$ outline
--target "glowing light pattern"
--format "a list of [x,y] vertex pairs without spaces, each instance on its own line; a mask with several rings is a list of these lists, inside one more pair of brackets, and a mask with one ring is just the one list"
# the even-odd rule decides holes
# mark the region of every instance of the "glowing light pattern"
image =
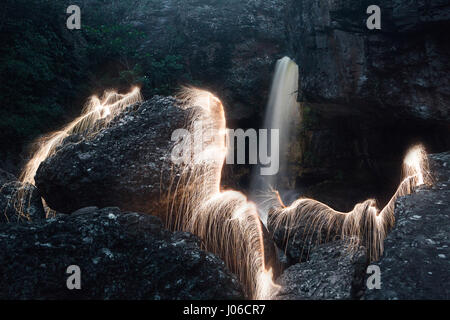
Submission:
[[348,241],[350,248],[354,249],[361,245],[366,247],[371,261],[376,261],[383,252],[383,243],[390,229],[394,226],[395,220],[394,211],[396,198],[412,193],[414,188],[425,183],[430,184],[431,178],[428,168],[428,159],[423,146],[417,145],[410,150],[404,160],[403,179],[394,195],[383,209],[379,210],[376,205],[376,201],[372,199],[356,204],[353,210],[349,212],[339,212],[320,202],[312,199],[302,198],[295,201],[288,207],[283,206],[277,193],[272,194],[272,209],[269,213],[269,223],[275,230],[282,226],[288,228],[285,237],[286,244],[292,232],[300,226],[307,226],[308,230],[305,230],[306,237],[313,237],[313,233],[319,236],[317,243],[327,239],[320,239],[323,230],[327,236],[336,235]]
[[[23,185],[12,198],[13,204],[19,214],[25,218],[29,219],[24,212],[23,207],[29,200],[31,196],[28,191],[27,184],[35,185],[35,175],[41,163],[54,154],[59,146],[63,143],[64,139],[69,136],[75,134],[80,134],[86,137],[93,136],[108,125],[113,118],[119,114],[126,108],[131,105],[142,100],[139,88],[135,87],[132,91],[126,94],[120,94],[115,91],[106,91],[102,97],[92,96],[83,109],[81,115],[61,129],[45,136],[37,140],[34,144],[35,151],[32,157],[23,168],[19,178]],[[47,215],[52,211],[46,206]]]
[[[205,249],[218,255],[224,260],[229,269],[239,277],[247,296],[256,299],[268,298],[277,287],[272,280],[272,269],[267,270],[265,266],[263,228],[255,205],[247,200],[246,196],[239,192],[221,190],[221,173],[227,152],[226,143],[226,124],[223,106],[220,100],[209,92],[193,88],[185,88],[179,96],[183,106],[191,111],[189,130],[194,136],[198,134],[209,136],[205,144],[192,153],[192,160],[182,169],[182,173],[173,189],[172,200],[165,219],[167,226],[173,229],[188,231],[195,234],[201,238]],[[202,126],[197,126],[196,121],[201,121]]]

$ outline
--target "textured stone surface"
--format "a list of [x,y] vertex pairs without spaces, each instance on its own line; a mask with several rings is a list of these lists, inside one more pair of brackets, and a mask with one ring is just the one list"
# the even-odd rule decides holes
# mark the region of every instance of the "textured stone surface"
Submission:
[[281,288],[273,298],[280,300],[306,300],[351,299],[358,298],[362,295],[364,275],[366,264],[365,250],[362,249],[352,253],[347,250],[344,242],[340,241],[336,241],[321,245],[312,250],[309,261],[296,264],[285,270],[281,277],[277,279],[277,284],[281,285]]
[[286,261],[284,262],[288,265],[291,265],[307,261],[310,257],[311,252],[319,243],[330,242],[339,239],[339,235],[331,229],[330,233],[324,229],[319,231],[310,228],[309,221],[305,221],[294,229],[290,230],[284,226],[280,226],[278,229],[274,229],[272,225],[269,222],[269,231],[273,234],[273,238],[278,247],[283,251]]
[[100,207],[117,206],[124,210],[153,213],[161,203],[171,183],[172,170],[171,151],[173,144],[171,137],[174,130],[185,127],[187,112],[177,107],[174,98],[156,96],[150,100],[130,108],[114,119],[109,126],[93,138],[69,137],[66,142],[56,153],[41,164],[36,176],[36,185],[51,208],[62,213],[68,213],[87,206],[96,206]]
[[[0,225],[0,299],[237,299],[242,298],[240,286],[235,276],[228,272],[223,262],[215,256],[199,250],[199,239],[188,233],[173,233],[162,228],[160,221],[152,216],[128,212],[122,212],[117,208],[107,208],[99,210],[93,207],[80,210],[70,215],[59,215],[44,222]],[[65,271],[69,265],[78,265],[81,270],[81,290],[67,290],[66,281],[69,276]]]
[[196,80],[206,81],[210,87],[220,91],[226,102],[234,102],[229,106],[241,112],[253,106],[258,106],[253,111],[262,110],[267,97],[257,97],[267,92],[275,60],[284,55],[290,55],[300,66],[300,84],[302,100],[313,103],[326,103],[330,112],[339,112],[343,109],[354,109],[353,115],[359,111],[370,112],[374,115],[386,112],[396,115],[425,119],[446,120],[449,116],[446,102],[450,94],[447,74],[449,63],[448,56],[449,44],[441,30],[450,23],[450,3],[446,0],[421,1],[383,0],[378,2],[382,12],[382,31],[371,31],[366,28],[367,7],[372,4],[369,0],[355,2],[351,0],[290,0],[286,1],[238,0],[227,1],[211,0],[175,0],[146,2],[137,5],[135,11],[128,14],[126,19],[147,32],[151,39],[143,48],[156,47],[163,52],[172,50],[184,56]]
[[381,290],[366,290],[365,299],[449,299],[450,295],[450,208],[450,152],[430,155],[432,172],[436,180],[432,188],[421,187],[415,193],[397,200],[395,212],[397,221],[394,229],[385,240],[385,251],[378,264],[381,270]]
[[29,184],[25,185],[19,182],[14,175],[0,169],[0,224],[3,223],[23,221],[34,220],[41,220],[46,218],[40,193],[35,187]]
[[447,0],[424,1],[385,0],[377,2],[382,14],[382,31],[369,31],[366,26],[366,8],[373,3],[369,1],[333,0],[320,0],[318,1],[294,1],[293,10],[297,10],[296,36],[298,48],[297,58],[301,68],[301,85],[304,97],[313,102],[343,104],[378,113],[387,111],[391,114],[424,119],[438,119],[447,120],[449,115],[446,103],[450,94],[448,78],[449,58],[449,44],[440,30],[450,24],[450,4]]

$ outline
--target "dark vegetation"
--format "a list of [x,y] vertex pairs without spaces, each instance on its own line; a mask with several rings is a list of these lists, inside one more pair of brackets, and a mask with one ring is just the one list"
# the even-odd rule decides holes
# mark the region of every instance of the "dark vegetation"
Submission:
[[[68,30],[66,26],[68,1],[40,0],[7,0],[2,3],[2,11],[0,19],[0,36],[2,40],[0,51],[0,102],[0,164],[12,171],[16,171],[21,160],[19,156],[27,145],[37,137],[59,127],[69,118],[78,113],[85,100],[92,94],[101,94],[104,89],[113,88],[127,90],[134,85],[139,85],[146,97],[156,94],[169,94],[176,88],[180,79],[189,79],[189,75],[186,71],[180,56],[168,51],[161,53],[154,51],[141,52],[140,44],[148,41],[146,34],[130,23],[123,22],[123,13],[135,5],[135,1],[85,1],[80,4],[82,15],[82,30]],[[89,5],[89,10],[82,10],[85,5]],[[182,42],[182,38],[177,38],[179,46]]]

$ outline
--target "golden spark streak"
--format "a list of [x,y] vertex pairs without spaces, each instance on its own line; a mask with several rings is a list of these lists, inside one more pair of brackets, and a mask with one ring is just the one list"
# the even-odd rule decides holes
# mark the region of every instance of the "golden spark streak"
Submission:
[[[381,211],[376,206],[375,200],[369,199],[363,202],[356,204],[353,210],[349,212],[339,212],[316,200],[302,198],[295,201],[287,208],[281,203],[274,200],[272,209],[269,213],[269,223],[274,230],[283,226],[287,228],[285,236],[285,242],[298,227],[303,226],[307,236],[312,238],[315,233],[319,236],[318,242],[321,242],[320,236],[322,230],[326,230],[327,238],[331,235],[338,236],[348,241],[351,248],[356,249],[359,245],[363,245],[367,248],[370,261],[377,261],[383,252],[383,242],[389,231],[394,225],[395,221],[394,210],[396,201],[399,197],[409,194],[418,186],[425,183],[430,184],[431,178],[428,169],[428,159],[424,148],[420,145],[412,148],[405,158],[403,172],[404,177],[397,190],[388,203]],[[272,197],[278,200],[279,196],[276,192]]]
[[[242,193],[235,191],[223,191],[220,186],[222,170],[227,153],[226,142],[226,124],[224,108],[220,100],[209,92],[193,88],[185,88],[178,96],[185,108],[191,111],[189,131],[195,136],[212,132],[213,137],[206,142],[201,148],[192,154],[192,162],[184,166],[180,179],[174,188],[172,203],[165,218],[166,224],[169,228],[191,232],[201,238],[205,249],[218,255],[224,260],[229,269],[239,277],[244,286],[244,290],[247,296],[257,299],[269,297],[270,288],[275,288],[271,276],[266,269],[264,253],[264,243],[262,225],[255,205],[249,201]],[[202,126],[198,126],[195,122],[201,122]]]
[[[83,109],[81,115],[58,131],[49,134],[39,139],[35,143],[35,152],[31,158],[24,167],[20,175],[19,179],[24,185],[29,184],[35,185],[35,175],[41,163],[54,154],[65,138],[73,134],[81,134],[85,136],[93,136],[108,125],[112,119],[123,111],[127,107],[142,100],[139,87],[134,87],[132,91],[126,94],[119,94],[114,91],[106,91],[100,100],[96,95],[91,97]],[[20,204],[28,196],[23,187],[17,194],[14,201]],[[18,212],[23,215],[23,207]]]
[[[227,152],[226,143],[226,124],[224,108],[220,100],[209,92],[193,88],[185,88],[179,96],[183,107],[191,111],[189,130],[197,136],[211,131],[213,137],[192,154],[192,162],[181,168],[182,172],[168,197],[170,202],[166,214],[163,218],[167,226],[172,229],[192,232],[202,239],[204,248],[220,256],[232,272],[236,273],[244,285],[244,290],[247,296],[257,299],[268,299],[280,288],[273,281],[273,269],[266,264],[264,245],[263,227],[255,205],[240,192],[221,190],[221,174]],[[356,205],[353,210],[347,213],[337,211],[313,199],[299,199],[287,207],[282,203],[280,195],[275,190],[273,199],[268,201],[273,205],[269,215],[269,223],[277,228],[283,225],[292,230],[303,224],[310,231],[326,229],[329,236],[333,231],[350,242],[352,248],[362,244],[368,247],[370,259],[375,260],[383,253],[383,241],[394,222],[394,206],[397,198],[412,192],[415,187],[425,183],[431,183],[426,152],[422,146],[416,146],[410,150],[404,161],[404,179],[387,205],[379,212],[374,200],[370,199]],[[101,99],[93,95],[83,110],[82,115],[61,129],[38,140],[36,152],[21,173],[20,180],[25,184],[34,184],[34,177],[41,163],[53,154],[67,136],[79,133],[85,136],[93,136],[108,125],[111,120],[128,106],[141,100],[139,89],[135,88],[132,92],[122,95],[112,91],[105,93]],[[19,194],[20,205],[25,194]],[[201,121],[203,126],[196,126],[196,121]]]
[[[43,137],[37,141],[37,150],[25,166],[24,170],[20,173],[20,181],[25,183],[35,184],[34,178],[40,164],[46,159],[54,154],[57,147],[61,145],[62,141],[68,136],[74,134],[92,135],[96,133],[107,126],[112,119],[123,111],[128,106],[137,102],[142,101],[139,88],[135,87],[129,94],[119,94],[114,91],[107,91],[101,99],[96,96],[92,96],[84,108],[81,115],[60,130]],[[102,118],[106,120],[101,122]]]

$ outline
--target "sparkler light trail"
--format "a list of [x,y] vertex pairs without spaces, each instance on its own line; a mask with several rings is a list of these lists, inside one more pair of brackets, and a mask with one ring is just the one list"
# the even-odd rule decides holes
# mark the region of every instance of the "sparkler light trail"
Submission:
[[[189,231],[197,235],[202,239],[205,249],[215,253],[222,257],[232,272],[238,274],[249,296],[255,298],[263,298],[268,296],[272,288],[277,288],[272,283],[272,269],[266,270],[264,255],[265,251],[262,226],[255,205],[249,202],[243,194],[233,191],[222,191],[220,187],[221,173],[227,152],[226,145],[226,124],[223,106],[219,99],[208,92],[196,89],[185,89],[180,96],[183,106],[191,111],[191,130],[197,135],[210,135],[204,146],[196,146],[192,161],[185,168],[175,188],[173,206],[168,214],[164,217],[167,225],[173,229]],[[128,106],[142,100],[139,89],[136,88],[128,94],[122,95],[112,91],[105,93],[102,98],[93,97],[89,100],[80,116],[61,129],[38,140],[36,144],[36,151],[21,173],[20,180],[25,184],[34,184],[34,178],[40,164],[46,159],[54,154],[65,138],[73,134],[80,134],[86,137],[93,136],[108,125],[111,120]],[[27,195],[24,188],[16,197],[21,201]],[[202,127],[195,126],[196,121],[202,121]]]
[[103,97],[92,96],[83,109],[82,115],[77,118],[65,126],[60,130],[52,133],[39,139],[36,143],[36,151],[33,156],[28,162],[20,175],[20,181],[24,183],[29,183],[34,185],[34,178],[39,165],[46,159],[54,154],[58,146],[60,146],[64,139],[69,136],[75,134],[80,134],[86,137],[94,135],[107,126],[112,119],[123,111],[126,107],[142,100],[139,88],[135,87],[129,94],[119,94],[114,91],[108,91],[104,93]]
[[[224,260],[230,271],[238,275],[247,296],[256,299],[268,298],[277,287],[272,280],[275,265],[270,266],[266,264],[265,251],[271,252],[269,248],[265,248],[263,227],[255,205],[247,200],[246,196],[239,192],[230,190],[222,190],[220,185],[222,170],[227,153],[226,142],[226,124],[223,106],[220,100],[209,92],[193,88],[185,88],[179,95],[182,105],[191,111],[189,130],[193,136],[200,135],[205,135],[209,137],[204,144],[191,153],[191,161],[185,163],[179,178],[173,187],[172,200],[165,219],[167,226],[172,229],[188,231],[200,237],[206,250],[215,253]],[[181,141],[185,148],[189,148],[190,141]],[[200,120],[201,126],[195,125]]]
[[[46,159],[54,154],[66,137],[75,134],[80,134],[85,137],[89,137],[94,135],[104,128],[106,128],[112,119],[119,114],[127,107],[142,100],[139,87],[135,87],[132,91],[126,94],[120,94],[115,91],[106,91],[101,98],[94,96],[91,97],[83,109],[81,115],[58,131],[49,134],[37,140],[34,147],[36,151],[21,172],[19,179],[24,185],[30,184],[35,185],[34,177],[41,163]],[[29,188],[22,187],[18,191],[15,197],[13,197],[14,204],[19,214],[24,215],[23,204],[27,202],[25,199],[30,196],[27,191]]]
[[[303,228],[305,240],[315,238],[316,244],[334,237],[339,237],[348,241],[351,248],[355,249],[361,245],[367,248],[369,260],[377,261],[383,252],[383,242],[395,222],[394,208],[397,198],[411,193],[418,186],[431,183],[432,179],[428,170],[428,160],[424,147],[419,145],[414,147],[408,152],[403,164],[403,179],[394,195],[383,209],[379,210],[376,206],[376,201],[372,199],[356,204],[353,210],[347,213],[337,211],[322,203],[312,199],[300,198],[287,207],[281,202],[278,193],[274,192],[272,196],[272,208],[269,214],[269,229],[276,230],[285,227],[284,241],[287,245],[289,239],[298,228]],[[326,239],[321,239],[321,234],[326,234]]]
[[[190,232],[201,238],[203,248],[220,256],[230,270],[238,276],[243,286],[246,296],[255,299],[268,299],[280,288],[273,281],[279,272],[279,263],[275,247],[268,238],[267,231],[261,221],[256,205],[248,200],[244,194],[233,190],[222,190],[221,185],[222,168],[227,155],[226,138],[227,133],[225,113],[221,101],[208,91],[192,88],[184,88],[179,96],[180,106],[190,112],[188,127],[191,136],[205,136],[200,146],[194,146],[194,152],[189,153],[190,159],[178,165],[172,180],[167,197],[167,209],[161,217],[169,229]],[[370,199],[356,205],[353,210],[347,213],[337,211],[313,199],[298,199],[288,207],[283,204],[278,193],[274,191],[269,207],[268,225],[272,230],[283,226],[288,229],[285,235],[288,239],[291,231],[303,225],[307,233],[326,231],[327,239],[331,235],[347,239],[354,248],[364,245],[367,249],[371,260],[377,260],[383,252],[383,241],[395,222],[394,207],[397,198],[410,193],[419,185],[431,183],[426,153],[422,146],[417,146],[409,151],[404,161],[403,179],[394,195],[386,206],[381,211],[376,207],[375,200]],[[36,151],[21,173],[20,180],[24,186],[34,183],[34,177],[41,163],[55,153],[66,137],[75,134],[90,138],[109,125],[111,120],[129,106],[142,100],[139,89],[135,88],[129,93],[123,95],[113,91],[106,92],[101,98],[93,96],[86,105],[81,115],[61,129],[38,140],[36,144]],[[27,196],[27,188],[23,187],[18,191],[15,203],[22,207]],[[190,140],[182,139],[175,147],[190,148],[192,144]]]

